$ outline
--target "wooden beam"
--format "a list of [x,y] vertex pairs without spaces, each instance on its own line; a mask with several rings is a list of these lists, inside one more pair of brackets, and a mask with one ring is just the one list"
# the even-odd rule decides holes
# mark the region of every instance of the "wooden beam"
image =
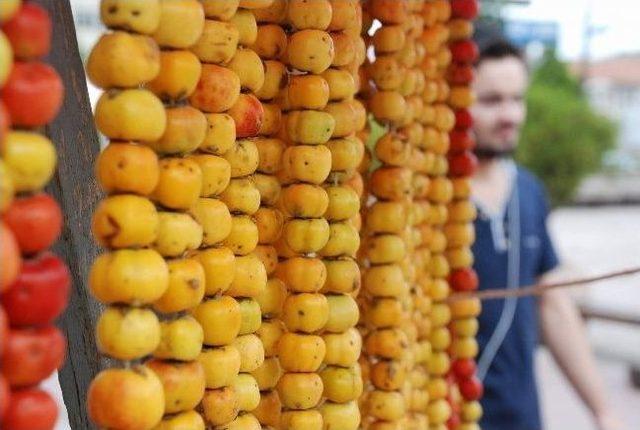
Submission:
[[55,144],[58,154],[58,165],[56,175],[46,190],[60,202],[64,215],[64,226],[61,238],[54,247],[54,251],[68,264],[72,275],[73,287],[68,309],[59,322],[67,338],[68,344],[66,363],[58,373],[71,428],[80,430],[95,428],[90,422],[86,409],[86,394],[90,383],[101,367],[101,360],[94,339],[94,323],[99,310],[98,303],[91,298],[86,285],[91,264],[98,252],[91,235],[91,215],[101,193],[93,174],[93,164],[100,149],[98,137],[93,120],[82,61],[79,54],[72,12],[69,0],[34,0],[49,11],[53,24],[52,50],[47,60],[59,73],[65,85],[65,100],[60,113],[55,120],[46,127],[46,133]]

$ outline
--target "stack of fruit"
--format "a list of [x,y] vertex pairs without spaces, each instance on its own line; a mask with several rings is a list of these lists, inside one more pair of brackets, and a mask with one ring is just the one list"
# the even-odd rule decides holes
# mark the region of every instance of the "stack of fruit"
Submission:
[[42,191],[55,172],[56,152],[53,143],[38,131],[55,118],[63,101],[63,86],[57,71],[40,60],[50,52],[52,27],[48,13],[36,4],[6,1],[0,4],[0,98],[0,210],[2,217],[0,224],[0,289],[2,304],[0,310],[0,427],[11,429],[54,429],[58,414],[56,402],[37,385],[63,364],[66,347],[64,336],[53,323],[66,307],[70,291],[70,275],[64,263],[47,249],[58,239],[62,226],[62,212],[56,201]]
[[192,105],[205,112],[208,123],[207,136],[200,149],[217,179],[207,199],[201,199],[200,217],[208,219],[210,229],[205,228],[205,239],[199,257],[205,268],[207,284],[207,300],[195,310],[195,315],[205,331],[205,346],[201,358],[207,377],[207,389],[202,404],[202,412],[208,425],[259,428],[258,420],[249,412],[256,408],[260,399],[257,381],[250,373],[260,367],[265,359],[261,340],[254,334],[261,324],[260,308],[256,298],[263,293],[266,283],[265,266],[254,252],[258,242],[258,228],[252,217],[260,206],[260,193],[251,180],[259,162],[258,147],[250,138],[256,136],[262,124],[264,112],[258,99],[253,95],[264,83],[264,71],[258,55],[247,47],[255,43],[257,30],[255,18],[249,8],[261,7],[264,2],[207,0],[202,2],[206,19],[202,36],[192,49],[202,63],[202,75],[196,90],[190,99]]
[[[455,0],[451,2],[453,19],[450,23],[451,37],[450,47],[453,61],[447,72],[447,78],[452,87],[450,103],[455,109],[455,129],[450,132],[451,144],[449,153],[450,175],[453,179],[454,191],[453,199],[449,207],[449,223],[446,228],[448,243],[447,255],[452,271],[449,280],[452,290],[458,292],[474,292],[478,287],[477,275],[473,269],[473,255],[470,248],[474,239],[473,222],[476,216],[475,206],[470,200],[470,189],[469,178],[474,172],[477,162],[472,152],[474,145],[470,132],[472,118],[467,109],[473,101],[473,95],[469,87],[473,76],[473,64],[478,54],[477,48],[471,39],[473,30],[472,20],[476,17],[478,10],[478,0]],[[451,428],[463,430],[478,430],[477,421],[481,418],[482,410],[478,401],[482,394],[482,384],[475,376],[475,358],[478,352],[478,346],[474,337],[478,326],[477,317],[480,311],[480,303],[478,299],[467,299],[451,303],[452,319],[452,341],[450,353],[452,358],[452,378],[458,386],[458,392],[453,400],[453,414],[449,423]]]
[[161,326],[157,315],[147,307],[162,297],[169,285],[169,269],[161,254],[151,247],[158,241],[160,219],[156,208],[150,199],[162,196],[155,191],[161,183],[158,156],[148,146],[162,138],[166,129],[167,117],[161,100],[150,91],[139,87],[155,79],[160,70],[160,51],[153,37],[161,22],[161,8],[159,2],[130,2],[106,0],[101,3],[101,17],[105,25],[114,30],[104,35],[93,49],[87,64],[88,76],[94,84],[107,90],[98,101],[95,116],[98,129],[111,141],[98,160],[96,172],[101,186],[110,196],[101,202],[94,214],[93,231],[97,242],[110,250],[97,258],[92,267],[89,282],[92,295],[108,306],[100,317],[97,326],[97,342],[100,351],[107,356],[124,362],[124,368],[113,368],[102,371],[92,382],[88,395],[89,415],[97,425],[112,428],[152,428],[161,421],[165,408],[165,397],[162,382],[149,367],[138,364],[158,348],[161,338]]
[[255,140],[259,153],[259,164],[253,181],[260,193],[260,207],[255,215],[258,228],[258,245],[255,251],[265,266],[268,278],[266,288],[257,298],[262,316],[262,323],[257,333],[263,344],[265,357],[263,364],[253,372],[260,390],[260,402],[257,409],[253,412],[262,426],[278,427],[281,415],[281,402],[276,387],[282,372],[277,354],[277,343],[284,330],[284,326],[280,318],[287,292],[284,282],[277,276],[278,258],[275,246],[282,233],[284,218],[282,211],[278,204],[281,188],[277,175],[282,167],[282,155],[286,145],[278,135],[282,125],[282,111],[276,100],[282,88],[286,86],[287,72],[282,59],[286,51],[287,36],[283,26],[286,20],[286,1],[276,1],[268,7],[252,10],[257,22],[257,37],[251,47],[264,62],[265,77],[264,83],[256,95],[262,103],[264,118],[259,133],[260,137]]
[[369,107],[375,119],[390,128],[375,144],[375,154],[382,165],[370,174],[368,188],[376,200],[368,209],[365,219],[364,253],[367,259],[363,282],[366,299],[362,301],[364,318],[367,328],[365,351],[370,365],[369,376],[371,384],[364,407],[368,427],[373,429],[404,428],[410,422],[404,418],[411,400],[411,387],[408,383],[407,373],[413,366],[413,352],[408,339],[414,340],[416,331],[409,317],[413,305],[409,287],[413,279],[413,266],[408,263],[413,242],[412,232],[408,225],[411,207],[413,174],[411,167],[408,140],[398,129],[411,126],[416,112],[414,102],[408,102],[413,91],[404,91],[406,68],[402,63],[404,47],[412,43],[407,41],[407,34],[415,35],[414,21],[409,18],[409,1],[373,0],[366,5],[372,19],[378,20],[382,25],[373,36],[372,43],[377,57],[366,70],[376,88],[369,98]]
[[[319,373],[323,381],[325,402],[320,406],[325,428],[342,428],[346,430],[356,430],[360,423],[360,413],[357,400],[362,395],[363,385],[360,366],[357,361],[360,350],[352,350],[348,359],[338,359],[332,340],[350,337],[359,319],[359,310],[355,298],[358,293],[360,273],[356,258],[360,245],[360,196],[363,191],[353,184],[363,183],[358,170],[364,154],[364,144],[355,134],[366,126],[366,111],[362,103],[354,98],[360,67],[366,58],[366,47],[360,35],[362,26],[362,10],[358,1],[318,1],[316,6],[329,5],[332,11],[328,29],[334,44],[335,53],[331,66],[321,74],[328,86],[328,102],[324,110],[333,117],[335,124],[332,136],[327,145],[331,153],[331,172],[324,185],[328,198],[328,205],[324,215],[329,223],[330,231],[329,240],[320,253],[327,271],[327,281],[320,291],[326,296],[329,307],[329,317],[323,331],[326,348],[324,367]],[[295,27],[304,28],[305,21],[300,10],[291,9]],[[359,338],[356,345],[362,345]],[[295,6],[295,1],[289,7]]]

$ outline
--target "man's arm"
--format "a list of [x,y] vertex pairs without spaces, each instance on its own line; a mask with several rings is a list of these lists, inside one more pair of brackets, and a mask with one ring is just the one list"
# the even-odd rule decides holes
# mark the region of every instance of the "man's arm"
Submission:
[[589,345],[585,328],[576,306],[566,292],[558,290],[546,292],[539,300],[539,312],[541,329],[543,340],[561,369],[584,402],[591,411],[597,423],[599,430],[616,430],[622,428],[607,402],[603,383],[598,371],[593,354]]

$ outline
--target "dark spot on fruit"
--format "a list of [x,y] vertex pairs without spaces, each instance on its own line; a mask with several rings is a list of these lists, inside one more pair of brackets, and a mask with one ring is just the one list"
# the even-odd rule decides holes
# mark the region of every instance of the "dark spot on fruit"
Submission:
[[108,13],[113,14],[117,13],[118,9],[119,8],[115,5],[114,5],[110,7],[109,6]]
[[136,16],[136,17],[140,15],[142,13],[138,10],[132,10],[131,15]]

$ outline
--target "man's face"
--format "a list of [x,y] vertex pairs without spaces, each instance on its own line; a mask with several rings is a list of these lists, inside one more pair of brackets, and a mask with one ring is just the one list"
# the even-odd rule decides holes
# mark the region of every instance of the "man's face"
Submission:
[[478,149],[490,152],[501,153],[510,153],[515,149],[519,136],[520,129],[525,119],[526,113],[526,107],[524,97],[528,82],[527,70],[523,62],[515,57],[507,57],[499,59],[491,59],[483,60],[476,70],[476,76],[473,87],[477,95],[477,101],[471,109],[474,119],[474,130]]

